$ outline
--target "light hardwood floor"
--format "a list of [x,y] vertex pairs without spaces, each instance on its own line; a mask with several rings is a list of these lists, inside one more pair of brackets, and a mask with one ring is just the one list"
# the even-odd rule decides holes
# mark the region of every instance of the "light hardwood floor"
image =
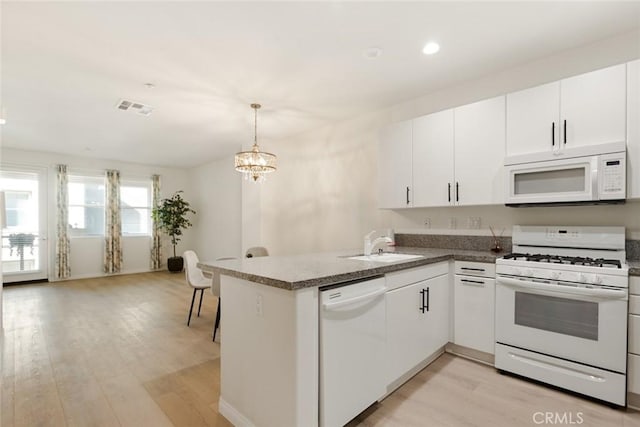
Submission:
[[[43,285],[23,285],[4,287],[4,334],[2,354],[2,400],[0,421],[3,427],[20,426],[224,426],[231,425],[216,411],[219,392],[219,344],[211,342],[211,330],[215,313],[216,299],[206,292],[200,318],[194,317],[189,328],[185,325],[191,293],[182,276],[161,272],[62,282]],[[566,414],[564,426],[570,421],[585,426],[640,426],[639,413],[611,409],[604,405],[516,378],[500,375],[490,367],[449,355],[444,355],[381,403],[371,408],[351,425],[368,426],[486,426],[505,427],[545,425],[536,423],[535,412]]]

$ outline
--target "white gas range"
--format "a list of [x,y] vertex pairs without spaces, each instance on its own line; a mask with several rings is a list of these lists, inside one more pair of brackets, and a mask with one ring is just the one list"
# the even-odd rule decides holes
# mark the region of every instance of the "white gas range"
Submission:
[[626,378],[628,271],[625,249],[625,231],[623,227],[513,226],[513,253],[496,260],[496,368],[524,376],[622,406],[626,405]]

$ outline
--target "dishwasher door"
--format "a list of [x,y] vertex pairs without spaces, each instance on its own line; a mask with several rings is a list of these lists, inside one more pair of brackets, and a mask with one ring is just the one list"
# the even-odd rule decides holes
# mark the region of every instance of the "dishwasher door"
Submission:
[[333,427],[342,426],[379,399],[386,393],[384,370],[384,360],[386,341],[386,310],[385,299],[386,287],[384,277],[356,282],[350,282],[342,286],[321,291],[320,308],[320,427]]

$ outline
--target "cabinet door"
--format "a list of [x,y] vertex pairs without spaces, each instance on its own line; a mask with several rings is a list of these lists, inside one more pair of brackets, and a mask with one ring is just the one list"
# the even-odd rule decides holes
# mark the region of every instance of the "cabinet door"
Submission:
[[387,312],[387,384],[391,383],[399,378],[423,361],[448,342],[448,275],[443,275],[435,278],[423,281],[387,292],[386,296]]
[[414,194],[413,207],[446,206],[452,204],[453,199],[454,149],[454,114],[452,109],[413,119],[413,182]]
[[494,331],[495,291],[495,280],[479,277],[456,275],[454,287],[454,343],[469,348],[493,354],[495,345]]
[[627,184],[628,188],[627,195],[628,198],[640,198],[640,60],[636,60],[628,64],[627,114]]
[[546,152],[550,152],[559,147],[559,134],[560,82],[553,82],[547,84],[508,94],[506,99],[507,105],[506,131],[507,135],[506,154],[510,156]]
[[410,194],[412,177],[412,125],[411,120],[394,124],[382,130],[379,143],[378,161],[379,191],[379,208],[397,208],[410,207],[412,194]]
[[[560,99],[561,111],[561,131],[562,147],[567,149],[582,146],[624,141],[626,133],[626,64],[623,64],[561,80],[561,95]],[[566,138],[565,135],[565,120],[566,122]]]
[[429,295],[424,296],[428,303],[425,314],[427,318],[427,337],[425,341],[425,353],[428,357],[433,354],[439,349],[449,342],[449,315],[450,311],[449,298],[449,275],[448,274],[425,281]]
[[455,109],[455,199],[457,205],[479,205],[504,204],[504,184],[505,130],[505,97],[501,96],[460,107]]

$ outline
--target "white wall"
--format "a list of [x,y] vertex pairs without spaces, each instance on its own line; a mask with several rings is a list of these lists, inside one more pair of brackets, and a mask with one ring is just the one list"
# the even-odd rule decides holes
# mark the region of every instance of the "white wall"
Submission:
[[[39,167],[47,169],[48,204],[47,208],[49,253],[48,272],[49,280],[54,280],[54,245],[56,221],[55,214],[56,207],[55,192],[55,164],[66,164],[72,172],[76,170],[100,173],[106,169],[118,169],[122,178],[145,178],[155,174],[161,175],[161,197],[170,197],[176,190],[184,190],[186,199],[190,201],[191,196],[187,172],[181,169],[143,165],[106,160],[69,156],[52,153],[27,151],[3,148],[0,152],[0,161],[3,165]],[[102,271],[102,263],[104,239],[100,237],[80,237],[71,239],[71,278],[96,277],[105,275]],[[123,273],[132,273],[150,270],[150,237],[123,237]],[[187,231],[178,246],[179,252],[191,246],[192,229]],[[171,249],[168,238],[163,239],[163,257],[170,256]]]
[[192,221],[194,225],[193,247],[201,260],[214,260],[221,257],[240,257],[242,252],[241,238],[242,230],[242,197],[241,174],[235,171],[233,165],[233,156],[214,161],[193,169],[189,173],[191,204],[197,213]]
[[381,124],[388,123],[390,117],[383,112],[367,114],[349,121],[329,125],[266,147],[278,156],[279,168],[262,185],[261,204],[262,226],[262,239],[271,254],[287,254],[319,252],[360,246],[364,234],[372,229],[382,227],[384,213],[377,209],[377,189],[376,185],[377,163],[377,134]]
[[[513,224],[540,224],[549,223],[565,225],[598,224],[626,225],[630,235],[636,235],[640,230],[638,202],[621,206],[539,209],[512,209],[501,206],[469,207],[383,211],[377,209],[377,143],[379,130],[393,121],[402,121],[433,112],[522,89],[565,77],[640,58],[640,32],[634,31],[475,80],[427,94],[378,112],[369,114],[269,144],[268,149],[279,156],[279,169],[263,184],[261,200],[263,242],[275,254],[305,253],[361,247],[363,234],[372,229],[393,228],[399,231],[424,231],[424,218],[432,218],[432,228],[449,228],[449,217],[458,217],[458,228],[465,228],[468,216],[480,216],[484,228],[489,225],[510,229]],[[486,228],[478,233],[485,234],[489,232]]]

